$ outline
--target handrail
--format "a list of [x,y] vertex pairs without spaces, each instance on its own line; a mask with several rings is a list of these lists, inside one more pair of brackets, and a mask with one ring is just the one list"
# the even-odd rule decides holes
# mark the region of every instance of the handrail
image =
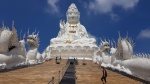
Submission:
[[64,68],[64,71],[62,68],[62,74],[61,81],[63,77],[68,68],[70,64],[69,62]]
[[[73,83],[77,84],[76,74],[74,73],[76,73],[75,70],[75,64],[77,63],[75,59],[70,59],[67,64],[66,69],[67,69],[66,72],[71,72],[69,73],[65,73],[61,81],[60,82],[60,83],[64,83],[73,84],[71,83],[75,84]],[[69,78],[67,77],[71,77],[71,79]],[[68,81],[67,82],[67,80],[68,80]],[[73,81],[70,81],[71,80]]]
[[[54,77],[53,75],[52,79],[47,83],[50,84],[59,84],[63,77],[70,64],[71,63],[67,63],[67,65],[66,66],[62,68],[62,70],[57,73],[59,74]],[[62,74],[61,75],[61,73],[62,73]]]
[[49,81],[48,84],[54,84],[54,77],[51,78],[53,79]]
[[77,84],[77,80],[76,71],[75,72],[75,84]]

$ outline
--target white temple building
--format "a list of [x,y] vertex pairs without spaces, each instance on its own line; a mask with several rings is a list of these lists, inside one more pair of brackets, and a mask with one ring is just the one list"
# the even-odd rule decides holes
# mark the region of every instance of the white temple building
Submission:
[[73,2],[69,7],[66,13],[67,21],[68,22],[65,22],[61,20],[60,21],[60,30],[57,37],[56,38],[52,38],[50,41],[50,45],[47,47],[46,51],[48,52],[47,54],[51,56],[49,57],[54,57],[59,56],[67,58],[70,57],[87,58],[93,58],[93,57],[98,55],[97,53],[99,52],[99,48],[96,43],[96,40],[94,38],[90,38],[88,35],[88,32],[87,32],[85,27],[81,24],[79,18],[80,20],[80,13],[77,8],[75,4]]

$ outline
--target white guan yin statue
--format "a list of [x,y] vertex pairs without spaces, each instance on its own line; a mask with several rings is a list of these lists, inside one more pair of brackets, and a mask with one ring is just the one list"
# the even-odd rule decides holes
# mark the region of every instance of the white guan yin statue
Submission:
[[0,69],[5,68],[9,68],[14,67],[24,62],[25,62],[26,58],[26,54],[25,43],[25,36],[23,40],[19,41],[18,42],[18,38],[16,30],[14,26],[14,22],[13,21],[12,27],[12,31],[11,31],[7,28],[4,26],[4,22],[1,29],[0,30]]
[[93,38],[91,38],[89,37],[85,27],[81,24],[79,20],[80,20],[80,13],[77,8],[75,4],[73,2],[69,7],[66,13],[67,21],[67,22],[60,20],[60,30],[57,37],[56,38],[52,38],[50,41],[49,52],[51,56],[63,56],[65,57],[70,56],[87,57],[85,56],[92,58],[95,54],[96,53],[99,51],[99,47],[96,44],[96,40]]
[[30,36],[29,34],[27,40],[29,47],[29,49],[27,53],[27,60],[26,60],[29,64],[33,64],[42,63],[44,60],[42,56],[38,51],[39,44],[39,40],[38,33],[36,34],[32,33]]
[[117,49],[115,53],[115,57],[112,58],[114,58],[112,62],[112,63],[114,66],[118,66],[119,64],[120,68],[124,68],[130,70],[130,73],[129,74],[137,75],[139,76],[147,79],[150,80],[150,69],[149,64],[150,66],[150,60],[146,58],[135,58],[131,57],[133,56],[133,48],[134,44],[132,40],[131,41],[128,37],[124,38],[121,38],[120,34],[119,33],[118,45]]
[[88,43],[88,42],[92,44],[93,42],[93,44],[97,41],[93,38],[89,38],[88,35],[88,34],[84,26],[80,24],[79,17],[80,19],[80,14],[77,8],[74,3],[70,5],[66,14],[67,18],[67,22],[65,23],[64,21],[60,20],[60,30],[57,37],[52,39],[51,40],[51,44],[63,43],[67,43],[66,42],[68,39],[71,43],[75,44],[80,43],[78,44],[83,43]]
[[109,54],[110,46],[110,40],[109,42],[105,40],[104,42],[101,38],[100,48],[102,59],[102,63],[109,64],[111,62],[111,58]]

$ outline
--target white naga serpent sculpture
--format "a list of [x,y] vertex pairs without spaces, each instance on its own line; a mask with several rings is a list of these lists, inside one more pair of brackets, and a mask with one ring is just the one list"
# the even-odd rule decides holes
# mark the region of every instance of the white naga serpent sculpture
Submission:
[[38,33],[37,34],[33,34],[36,32],[33,32],[30,36],[29,34],[27,40],[29,47],[29,49],[27,53],[27,60],[26,60],[29,64],[33,64],[42,63],[44,60],[42,56],[38,51],[39,44],[39,40]]
[[25,62],[26,58],[26,54],[25,43],[24,39],[20,41],[18,41],[18,38],[16,30],[14,26],[14,22],[12,25],[12,31],[10,31],[8,27],[7,29],[4,25],[4,24],[3,22],[2,28],[0,30],[0,69],[9,68],[14,67],[21,63]]
[[113,54],[116,54],[112,56],[113,59],[111,63],[115,66],[119,65],[121,69],[122,68],[125,68],[131,71],[130,74],[135,75],[137,75],[141,77],[146,78],[149,80],[150,80],[150,69],[149,64],[150,66],[150,60],[148,58],[144,58],[140,57],[142,58],[136,57],[138,58],[133,58],[133,49],[134,45],[133,41],[128,38],[129,37],[123,38],[122,39],[120,35],[119,34],[118,45],[116,52]]

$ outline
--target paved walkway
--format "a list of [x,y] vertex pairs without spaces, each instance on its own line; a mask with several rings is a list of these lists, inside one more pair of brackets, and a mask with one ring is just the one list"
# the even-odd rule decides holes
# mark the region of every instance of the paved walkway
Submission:
[[56,64],[55,59],[52,59],[52,60],[45,62],[42,64],[37,65],[33,66],[30,66],[18,69],[12,70],[8,70],[4,72],[0,72],[0,84],[46,84],[53,78],[51,77],[55,77],[55,80],[58,76],[59,71],[61,71],[63,67],[65,67],[67,60],[63,59],[62,59],[60,64]]
[[[31,66],[26,67],[14,70],[8,70],[4,72],[0,72],[0,84],[46,84],[53,78],[51,77],[55,77],[55,82],[58,82],[58,75],[59,71],[63,71],[62,70],[62,68],[66,66],[67,60],[63,59],[61,60],[60,64],[56,64],[56,60],[54,59],[51,60],[39,65]],[[86,65],[83,65],[83,60],[79,60],[77,61],[78,65],[71,65],[70,68],[68,68],[66,73],[64,77],[64,78],[69,76],[73,78],[74,80],[74,82],[72,83],[63,82],[63,79],[60,84],[75,84],[75,75],[77,78],[76,80],[77,84],[102,84],[101,80],[100,79],[102,75],[102,70],[99,66],[98,64],[93,64],[93,63],[90,59],[89,61],[87,60],[85,61]],[[107,80],[107,84],[150,84],[149,82],[147,83],[143,81],[135,80],[136,79],[128,76],[123,75],[122,73],[118,73],[118,72],[107,69],[108,75]],[[74,73],[76,70],[76,74],[67,74],[70,73]],[[75,66],[75,71],[74,69]],[[74,70],[69,70],[72,69]],[[69,61],[68,63],[70,63]],[[63,72],[59,72],[61,73]],[[71,80],[70,78],[69,80]]]
[[[75,66],[77,81],[76,79],[77,84],[103,84],[101,80],[102,74],[102,70],[99,66],[98,64],[94,64],[90,59],[89,61],[87,60],[84,62],[82,61],[84,60],[78,60],[78,65],[76,65],[76,68]],[[150,82],[148,82],[144,80],[140,79],[136,77],[129,76],[120,72],[118,74],[118,71],[114,71],[109,69],[105,69],[107,70],[108,77],[107,75],[107,83],[105,84],[150,84]],[[82,65],[84,64],[82,63],[86,63],[86,65]]]

